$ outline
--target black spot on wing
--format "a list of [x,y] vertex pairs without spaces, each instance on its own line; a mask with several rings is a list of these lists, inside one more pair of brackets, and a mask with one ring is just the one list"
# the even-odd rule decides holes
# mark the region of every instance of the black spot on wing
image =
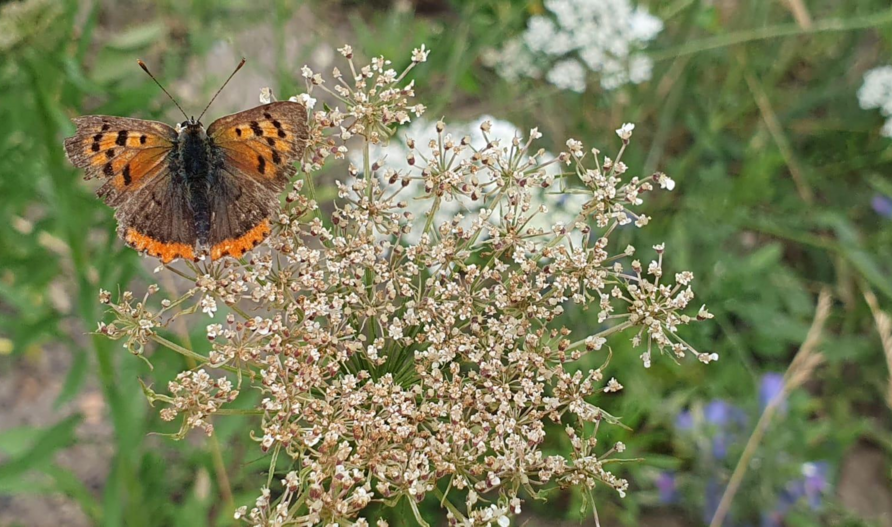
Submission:
[[272,117],[270,113],[266,112],[263,114],[266,119],[272,119]]
[[93,144],[92,142],[91,148],[93,152],[99,152],[100,148],[100,144],[98,142],[94,142]]
[[108,149],[105,153],[107,158],[110,159],[112,159],[115,155],[115,151],[112,147],[112,149]]
[[267,137],[266,140],[269,146],[275,146],[276,141],[275,139],[271,137]]
[[281,163],[281,158],[278,152],[274,150],[272,152],[272,158],[273,162],[277,165]]
[[238,127],[236,127],[235,130],[237,136],[240,137],[242,136],[242,130]]
[[283,130],[279,128],[277,133],[280,138],[284,138],[287,137],[287,133]]
[[124,166],[123,173],[122,173],[124,184],[128,186],[130,185],[132,181],[129,164],[128,164]]
[[110,124],[106,123],[101,127],[102,132],[110,130],[111,127]]
[[116,141],[115,141],[117,145],[121,146],[125,146],[128,135],[128,131],[126,130],[122,130],[118,132],[118,133]]
[[110,176],[114,175],[114,170],[111,162],[109,162],[105,164],[103,168],[103,173],[107,176],[111,177]]
[[263,135],[263,131],[259,125],[260,124],[256,121],[250,121],[250,126],[255,136],[261,136]]
[[260,174],[264,174],[265,172],[266,164],[265,160],[262,155],[258,155],[258,167],[257,167]]
[[141,144],[145,144],[147,140],[147,137],[144,133],[143,135],[141,135],[139,139],[140,143]]

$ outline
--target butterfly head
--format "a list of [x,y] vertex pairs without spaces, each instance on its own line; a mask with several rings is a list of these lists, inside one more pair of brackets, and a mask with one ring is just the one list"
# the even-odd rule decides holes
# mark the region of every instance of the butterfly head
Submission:
[[202,139],[206,138],[206,130],[202,123],[193,117],[178,124],[176,128],[181,138],[188,136],[196,137]]
[[186,120],[179,124],[179,128],[183,129],[196,128],[203,128],[202,123],[194,117],[192,117]]

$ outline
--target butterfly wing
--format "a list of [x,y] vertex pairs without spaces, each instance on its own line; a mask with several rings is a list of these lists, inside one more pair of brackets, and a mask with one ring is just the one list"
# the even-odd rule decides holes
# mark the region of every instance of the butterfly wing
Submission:
[[96,194],[112,207],[118,207],[131,195],[147,183],[165,171],[174,152],[174,142],[178,134],[173,128],[163,123],[143,120],[108,116],[85,116],[72,119],[77,128],[75,135],[66,139],[64,145],[68,158],[76,167],[85,169],[87,179],[100,177],[108,179],[105,183]]
[[146,183],[138,190],[131,194],[124,204],[117,210],[118,234],[127,244],[137,250],[158,258],[165,264],[177,258],[196,259],[195,247],[198,239],[195,216],[189,201],[188,187],[181,182],[177,183],[166,169],[156,177]]
[[213,261],[226,256],[240,257],[265,239],[271,230],[271,218],[278,209],[278,197],[296,171],[293,163],[301,158],[306,147],[308,133],[306,108],[300,103],[285,101],[271,103],[219,119],[211,124],[207,133],[217,168],[210,194],[211,225],[208,240],[210,256]]
[[271,219],[279,207],[278,193],[253,179],[247,177],[236,169],[224,166],[218,173],[212,190],[209,197],[209,206],[211,213],[210,229],[207,250],[212,261],[228,256],[239,258],[262,242],[271,233]]
[[102,177],[107,179],[96,194],[111,206],[117,208],[118,233],[128,245],[168,263],[176,258],[195,258],[194,247],[197,239],[194,216],[188,201],[185,185],[174,183],[170,170],[175,151],[176,131],[168,125],[157,122],[108,116],[86,116],[73,119],[77,129],[75,135],[65,140],[65,150],[70,161],[77,167],[85,169],[85,179]]

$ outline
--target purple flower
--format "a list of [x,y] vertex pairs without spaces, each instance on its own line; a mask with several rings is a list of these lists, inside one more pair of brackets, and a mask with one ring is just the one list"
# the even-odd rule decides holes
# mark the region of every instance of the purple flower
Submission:
[[715,425],[721,429],[725,427],[730,421],[735,407],[723,400],[712,400],[704,407],[704,416],[707,423]]
[[689,431],[693,430],[694,424],[693,417],[690,410],[684,410],[678,414],[675,421],[675,426],[677,430],[682,431]]
[[[802,470],[803,478],[789,482],[779,496],[778,503],[774,511],[768,515],[763,517],[763,527],[772,527],[781,525],[784,518],[791,508],[801,500],[805,499],[811,509],[816,510],[821,506],[823,497],[829,490],[829,464],[825,462],[803,463]],[[772,521],[776,523],[765,523]]]
[[811,508],[816,509],[820,507],[823,495],[829,490],[829,464],[826,462],[816,462],[812,463],[805,463],[802,470],[804,475],[803,486],[804,495],[808,501]]
[[[777,397],[782,395],[785,386],[783,374],[771,372],[764,375],[761,380],[759,392],[760,411],[764,411],[770,402]],[[780,411],[786,410],[786,401],[780,402]]]
[[879,194],[875,194],[871,201],[871,206],[877,214],[886,218],[892,218],[892,200],[888,197]]
[[722,400],[713,400],[704,407],[704,416],[707,423],[715,427],[713,438],[713,455],[715,459],[722,460],[727,456],[728,445],[735,443],[739,429],[744,426],[748,420],[746,414],[742,409]]
[[[713,457],[720,460],[726,458],[728,446],[736,441],[739,435],[740,429],[746,426],[748,419],[745,411],[723,400],[717,399],[706,404],[703,409],[704,423],[696,424],[691,410],[685,410],[676,415],[675,426],[678,431],[689,432],[696,432],[700,434],[708,434],[712,437],[713,445]],[[708,425],[703,430],[702,424]]]
[[783,527],[783,514],[777,511],[773,511],[769,513],[763,513],[761,518],[760,527]]
[[655,482],[655,485],[659,492],[659,499],[661,503],[666,504],[678,503],[679,499],[677,483],[675,472],[669,471],[660,473]]

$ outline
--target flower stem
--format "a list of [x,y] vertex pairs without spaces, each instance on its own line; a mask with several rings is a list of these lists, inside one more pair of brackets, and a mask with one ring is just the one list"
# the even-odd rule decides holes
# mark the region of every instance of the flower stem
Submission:
[[677,57],[754,41],[785,37],[814,34],[824,32],[848,31],[876,27],[892,23],[892,9],[882,13],[846,19],[828,19],[815,22],[807,29],[803,29],[800,25],[796,23],[749,29],[692,41],[677,47],[648,54],[655,61],[671,59]]
[[[209,359],[191,350],[177,344],[156,334],[151,337],[153,341],[169,349],[186,357],[194,360],[201,364],[208,363]],[[239,369],[231,366],[223,365],[216,367],[236,374],[242,370]]]

